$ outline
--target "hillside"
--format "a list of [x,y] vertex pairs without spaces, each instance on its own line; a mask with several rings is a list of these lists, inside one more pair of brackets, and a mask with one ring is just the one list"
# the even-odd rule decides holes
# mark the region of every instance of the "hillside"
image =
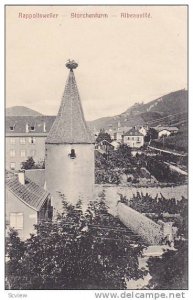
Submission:
[[36,111],[26,107],[22,106],[15,106],[7,108],[6,109],[6,116],[41,116],[42,114]]
[[188,94],[187,90],[180,90],[168,94],[149,102],[145,104],[136,104],[129,108],[123,113],[119,115],[111,117],[102,118],[92,121],[88,122],[91,129],[95,128],[99,130],[102,128],[106,129],[111,128],[117,128],[118,121],[123,126],[128,126],[143,125],[147,124],[151,126],[164,125],[171,125],[180,126],[185,123],[187,123],[188,101]]
[[[93,121],[89,121],[88,124],[91,129],[99,130],[103,128],[107,130],[107,129],[112,128],[117,128],[118,122],[120,122],[121,126],[125,126],[130,127],[138,125],[144,125],[155,126],[160,125],[164,126],[167,125],[171,125],[180,127],[187,124],[188,100],[188,94],[187,90],[180,90],[168,94],[147,103],[136,104],[130,107],[124,112],[122,114],[110,117],[105,117],[97,119]],[[22,106],[15,106],[6,108],[6,116],[41,116],[42,114],[29,108]]]
[[[183,153],[187,153],[188,151],[188,129],[186,125],[185,125],[183,126],[182,126],[177,134],[166,137],[163,139],[152,140],[151,142],[151,146],[152,146],[163,149],[163,146],[165,150],[175,151]],[[163,144],[164,142],[164,146]]]

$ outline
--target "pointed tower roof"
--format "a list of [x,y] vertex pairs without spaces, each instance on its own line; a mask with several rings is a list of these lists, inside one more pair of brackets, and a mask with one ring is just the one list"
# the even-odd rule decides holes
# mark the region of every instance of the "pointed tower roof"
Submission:
[[73,70],[79,65],[73,61],[69,60],[65,67],[70,69],[69,75],[66,84],[64,92],[58,114],[55,120],[47,137],[46,142],[48,144],[90,144],[94,143],[94,138],[90,132],[86,123],[84,116],[80,98],[75,78]]

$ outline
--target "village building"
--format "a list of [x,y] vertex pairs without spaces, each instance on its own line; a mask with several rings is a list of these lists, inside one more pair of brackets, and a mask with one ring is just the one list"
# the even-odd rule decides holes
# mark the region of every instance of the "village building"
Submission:
[[157,132],[158,134],[158,138],[160,138],[164,136],[170,136],[171,134],[175,134],[180,130],[176,127],[171,127],[173,126],[169,127],[170,126],[166,127],[159,126],[154,128]]
[[114,134],[114,140],[115,140],[122,143],[123,141],[123,136],[126,132],[132,128],[133,127],[122,126],[120,125],[117,129]]
[[139,126],[139,128],[138,129],[140,133],[142,133],[145,137],[147,134],[148,128],[145,126]]
[[123,143],[127,145],[132,148],[139,148],[143,146],[144,144],[144,135],[137,130],[136,128],[133,128],[131,129],[123,135]]
[[122,143],[118,141],[115,140],[111,142],[111,144],[114,148],[114,150],[118,150],[118,149]]
[[52,202],[54,209],[54,214],[62,210],[62,200],[65,199],[70,202],[75,204],[80,199],[84,204],[93,199],[94,179],[94,168],[95,164],[94,157],[94,137],[90,132],[86,123],[84,116],[80,98],[73,70],[79,65],[74,62],[69,61],[66,65],[69,70],[69,74],[64,91],[58,114],[46,139],[45,175],[45,186],[52,196]]
[[95,145],[95,149],[96,149],[106,154],[110,151],[113,150],[114,150],[114,148],[113,144],[104,139],[104,140],[101,141]]
[[114,133],[114,140],[121,142],[122,142],[123,136],[123,131],[119,129],[117,129]]
[[21,171],[16,173],[13,173],[9,171],[6,171],[6,232],[9,228],[13,228],[18,231],[19,237],[24,240],[30,237],[30,233],[36,233],[34,226],[34,224],[37,224],[44,220],[52,220],[52,213],[51,198],[50,194],[41,187],[35,183],[25,176],[25,172]]
[[6,119],[6,170],[20,170],[22,162],[27,161],[28,157],[32,157],[36,163],[44,161],[45,157],[45,142],[46,138],[55,119],[55,116],[7,116]]

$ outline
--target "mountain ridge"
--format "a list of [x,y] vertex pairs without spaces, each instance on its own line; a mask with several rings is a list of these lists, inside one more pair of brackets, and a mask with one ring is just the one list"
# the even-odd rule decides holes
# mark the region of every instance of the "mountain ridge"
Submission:
[[[86,122],[92,131],[103,129],[107,130],[111,128],[111,129],[115,129],[118,127],[118,123],[122,126],[126,126],[130,127],[140,125],[150,125],[148,126],[167,125],[180,126],[187,123],[188,111],[188,90],[182,89],[164,95],[160,97],[150,101],[146,103],[136,103],[130,107],[124,112],[118,115],[99,118],[95,120]],[[43,114],[24,106],[14,106],[6,109],[6,116],[43,116]]]
[[183,121],[183,120],[187,122],[188,104],[188,91],[184,89],[180,89],[182,90],[175,91],[162,96],[144,104],[145,103],[136,103],[130,107],[124,112],[122,114],[109,117],[105,117],[94,120],[88,122],[90,128],[97,130],[104,128],[106,130],[110,128],[117,128],[119,123],[124,126],[149,125],[153,126],[162,125],[171,125]]
[[6,116],[41,116],[42,114],[30,108],[23,106],[14,106],[6,108]]

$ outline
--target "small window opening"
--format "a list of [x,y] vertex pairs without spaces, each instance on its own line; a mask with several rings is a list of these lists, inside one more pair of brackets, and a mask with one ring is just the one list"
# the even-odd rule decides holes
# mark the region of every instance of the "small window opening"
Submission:
[[76,158],[76,154],[74,149],[71,149],[71,151],[69,155],[68,155],[71,159],[75,159]]
[[34,125],[33,127],[32,125],[30,128],[31,131],[34,131],[35,129]]
[[14,126],[10,126],[10,131],[14,131]]

